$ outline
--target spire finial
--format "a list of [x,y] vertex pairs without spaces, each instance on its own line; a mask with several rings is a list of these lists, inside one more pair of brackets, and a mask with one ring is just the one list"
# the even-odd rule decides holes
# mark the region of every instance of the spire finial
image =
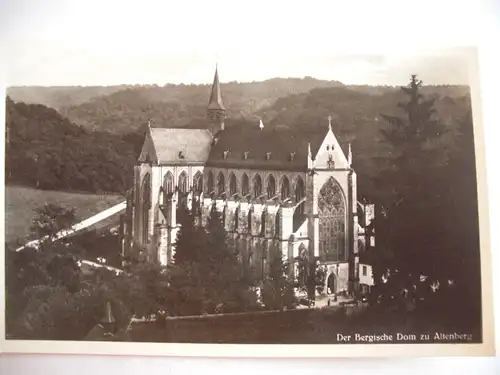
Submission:
[[332,117],[330,114],[328,117],[329,124],[328,127],[329,125],[329,130],[333,129],[331,127],[331,123]]
[[348,163],[350,167],[352,164],[352,154],[351,143],[349,143],[348,152]]
[[263,125],[262,119],[260,119],[259,128],[262,129],[264,128],[264,123]]
[[151,122],[152,122],[151,118],[148,118],[148,129],[151,129]]

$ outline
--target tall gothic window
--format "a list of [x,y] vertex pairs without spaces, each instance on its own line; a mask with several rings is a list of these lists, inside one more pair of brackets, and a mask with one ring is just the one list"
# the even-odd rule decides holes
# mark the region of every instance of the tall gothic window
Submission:
[[178,189],[180,193],[187,193],[188,191],[187,175],[185,171],[184,171],[179,175],[178,184]]
[[208,172],[207,183],[207,195],[211,196],[214,191],[214,177],[212,171],[210,171]]
[[193,179],[193,192],[192,209],[192,213],[196,215],[198,215],[200,210],[201,205],[200,198],[203,191],[203,174],[199,171],[197,171],[194,176]]
[[282,180],[280,189],[281,191],[281,200],[283,201],[287,199],[289,197],[290,193],[290,188],[289,181],[287,177],[288,176],[284,176]]
[[295,198],[295,202],[294,202],[297,206],[294,211],[293,220],[293,230],[294,232],[298,230],[300,226],[304,221],[305,207],[306,202],[304,201],[299,204],[305,196],[305,185],[300,175],[295,182],[295,188],[294,192]]
[[256,174],[253,180],[253,194],[254,198],[257,198],[261,196],[262,192],[262,182],[261,178],[259,174]]
[[184,171],[179,175],[178,182],[178,188],[179,194],[178,196],[179,208],[186,208],[187,206],[188,180],[187,175],[185,171]]
[[165,193],[167,196],[173,193],[174,191],[174,178],[171,172],[167,172],[167,173],[164,178],[163,183],[163,189]]
[[346,255],[345,242],[346,206],[345,199],[340,187],[333,177],[330,177],[320,190],[318,200],[319,224],[319,249],[320,255],[324,256],[327,260],[340,261],[346,261]]
[[[298,204],[305,196],[305,186],[302,178],[299,176],[296,181],[295,192],[295,204]],[[303,214],[304,212],[305,202],[304,202],[298,206],[296,210],[296,211],[300,211],[297,213]]]
[[230,177],[229,186],[229,191],[231,198],[235,193],[236,195],[237,190],[237,186],[236,177],[234,173],[231,173]]
[[218,176],[217,185],[217,192],[219,196],[225,192],[225,180],[224,176],[222,172],[219,172]]
[[267,198],[270,199],[274,197],[276,192],[276,188],[275,177],[274,179],[273,175],[269,175],[267,183]]
[[148,172],[143,179],[141,191],[142,191],[142,240],[143,244],[147,244],[148,242],[149,215],[152,203],[151,202],[151,176]]
[[242,196],[244,197],[249,194],[249,189],[250,191],[249,184],[249,179],[246,173],[244,173],[242,177],[241,188]]
[[196,195],[200,195],[203,191],[203,175],[199,170],[195,175],[193,179],[193,191],[194,191]]

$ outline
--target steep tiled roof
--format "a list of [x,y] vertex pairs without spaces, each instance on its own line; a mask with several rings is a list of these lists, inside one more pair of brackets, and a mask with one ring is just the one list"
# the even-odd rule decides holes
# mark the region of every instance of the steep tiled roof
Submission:
[[215,134],[213,143],[207,163],[208,166],[234,167],[243,168],[289,170],[307,170],[308,145],[310,141],[312,154],[316,154],[328,130],[325,126],[324,132],[313,132],[301,130],[293,130],[286,128],[265,128],[260,130],[258,126],[250,127],[237,126],[228,128]]
[[[155,154],[158,163],[205,163],[209,155],[212,142],[212,135],[207,129],[190,129],[168,128],[151,128],[149,134],[153,148],[150,152]],[[147,150],[143,148],[139,161],[146,158]]]

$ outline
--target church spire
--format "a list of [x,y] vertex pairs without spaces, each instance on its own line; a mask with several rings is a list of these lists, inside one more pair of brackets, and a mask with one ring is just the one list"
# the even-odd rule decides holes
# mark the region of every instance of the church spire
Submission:
[[218,71],[218,67],[216,64],[216,68],[212,87],[208,107],[209,112],[210,110],[225,111],[225,109],[222,98],[219,79]]
[[220,130],[224,130],[225,109],[222,98],[219,79],[218,70],[218,66],[216,65],[215,73],[209,101],[207,108],[207,116],[210,121],[215,122],[219,122]]

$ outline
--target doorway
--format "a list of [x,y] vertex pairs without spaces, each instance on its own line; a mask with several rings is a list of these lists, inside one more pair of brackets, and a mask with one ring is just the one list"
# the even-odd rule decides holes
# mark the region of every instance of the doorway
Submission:
[[327,294],[330,295],[336,293],[337,287],[336,276],[332,273],[331,273],[328,278],[327,281]]

